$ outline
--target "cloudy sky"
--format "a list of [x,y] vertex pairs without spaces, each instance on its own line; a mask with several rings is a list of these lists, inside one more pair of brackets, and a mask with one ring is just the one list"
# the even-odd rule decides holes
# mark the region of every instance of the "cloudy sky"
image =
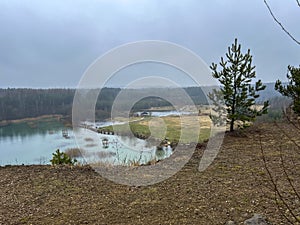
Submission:
[[[0,0],[0,87],[76,87],[82,76],[90,64],[109,50],[125,43],[143,40],[161,40],[173,42],[183,46],[195,52],[209,65],[213,62],[218,62],[225,53],[236,37],[242,45],[244,51],[250,48],[254,58],[253,62],[256,66],[257,77],[267,82],[279,79],[285,80],[287,65],[300,66],[300,46],[290,39],[273,20],[262,0],[163,0],[28,0]],[[295,0],[268,0],[275,15],[296,38],[300,39],[300,8]]]

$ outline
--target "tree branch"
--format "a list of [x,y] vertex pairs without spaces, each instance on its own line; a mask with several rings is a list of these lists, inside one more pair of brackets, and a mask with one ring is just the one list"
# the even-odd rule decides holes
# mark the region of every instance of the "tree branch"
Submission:
[[284,160],[283,151],[282,153],[283,149],[282,151],[282,146],[279,147],[280,155],[280,159],[283,171],[288,182],[293,191],[299,200],[300,200],[300,196],[293,183],[287,171],[286,164]]
[[[262,158],[264,167],[268,175],[272,185],[274,189],[275,199],[277,206],[281,213],[280,206],[280,204],[278,200],[279,197],[279,199],[283,204],[287,210],[295,220],[299,222],[299,220],[297,216],[294,212],[292,208],[290,207],[289,203],[283,195],[281,191],[280,191],[277,183],[271,172],[271,170],[269,169],[267,161],[263,147],[262,138],[260,134],[259,139],[259,141]],[[282,214],[289,223],[294,224],[292,220],[286,215],[283,212]],[[278,199],[277,197],[278,195]]]
[[300,149],[300,144],[298,144],[298,142],[293,138],[283,129],[281,129],[278,123],[279,122],[274,121],[275,126],[279,129],[280,129],[283,134],[298,148],[299,151]]
[[[294,37],[291,33],[289,33],[281,23],[275,16],[272,11],[269,5],[266,0],[264,0],[264,4],[265,4],[270,14],[274,20],[282,29],[291,39],[299,45],[300,45],[300,42],[295,38]],[[300,3],[299,0],[296,0],[299,7],[300,7]]]

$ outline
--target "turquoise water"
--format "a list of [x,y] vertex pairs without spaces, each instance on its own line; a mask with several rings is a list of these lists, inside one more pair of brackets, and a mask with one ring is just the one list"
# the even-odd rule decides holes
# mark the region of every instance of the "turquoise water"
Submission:
[[[66,128],[63,124],[58,121],[52,120],[43,120],[36,122],[29,122],[9,125],[0,127],[0,165],[43,164],[49,164],[53,153],[58,149],[65,151],[72,148],[80,148],[83,157],[77,159],[83,163],[107,163],[117,165],[131,165],[135,163],[144,164],[150,161],[162,159],[172,154],[172,148],[166,148],[162,151],[156,151],[156,145],[150,145],[147,141],[134,138],[124,137],[113,135],[109,135],[99,134],[87,129],[81,128],[77,131],[77,140],[75,134],[71,128]],[[70,138],[64,138],[62,134],[62,130],[67,130]],[[107,139],[107,146],[103,146],[103,139]]]
[[[172,154],[172,150],[170,146],[165,147],[161,150],[157,151],[156,148],[157,144],[151,144],[147,141],[132,137],[113,135],[99,134],[87,129],[82,128],[76,131],[77,142],[81,150],[81,152],[86,162],[90,164],[104,163],[116,165],[126,165],[147,164],[147,162],[154,160],[160,160],[170,156]],[[103,140],[106,140],[106,144],[107,145],[103,144]]]
[[[63,124],[57,121],[46,120],[44,121],[23,123],[8,125],[0,128],[0,165],[30,164],[49,164],[52,157],[52,153],[57,149],[66,150],[64,149],[73,148],[77,146],[75,140],[74,135],[72,135],[72,130],[65,128]],[[68,129],[71,138],[67,139],[62,136],[62,129]]]

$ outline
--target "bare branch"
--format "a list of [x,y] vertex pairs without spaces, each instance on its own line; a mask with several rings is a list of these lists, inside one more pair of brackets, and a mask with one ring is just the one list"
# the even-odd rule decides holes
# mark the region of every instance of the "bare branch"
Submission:
[[299,121],[297,126],[295,122],[295,121],[292,120],[287,113],[283,110],[284,118],[287,119],[290,124],[294,126],[293,127],[297,129],[298,133],[300,130],[299,123]]
[[286,178],[289,183],[290,186],[294,192],[298,199],[300,199],[300,196],[293,183],[288,173],[287,174],[287,170],[286,168],[284,159],[281,145],[279,148],[280,153],[280,157],[282,168]]
[[[284,197],[282,193],[279,189],[279,187],[276,181],[276,180],[272,174],[270,169],[269,169],[267,161],[263,147],[262,138],[263,137],[259,136],[259,141],[260,149],[264,166],[265,170],[266,170],[272,185],[274,189],[275,200],[277,205],[278,209],[280,209],[280,204],[279,202],[280,200],[282,202],[286,209],[290,214],[295,221],[299,222],[299,219],[293,210],[290,206],[288,200]],[[283,217],[291,224],[294,224],[292,220],[280,210],[280,213],[281,211]],[[279,199],[279,201],[278,202],[278,197]]]
[[[299,45],[300,45],[300,42],[295,38],[294,37],[294,36],[289,33],[281,23],[275,16],[272,11],[269,5],[266,0],[264,0],[264,4],[265,4],[270,14],[274,20],[282,29],[291,39]],[[299,7],[300,7],[299,0],[296,0]]]
[[284,129],[281,129],[281,128],[277,122],[275,121],[274,123],[277,128],[278,126],[278,130],[279,128],[285,136],[292,142],[293,142],[293,143],[300,151],[300,144],[298,144],[296,140],[295,140],[291,137],[290,136]]
[[[275,199],[278,209],[280,209],[278,199],[281,201],[287,210],[295,220],[295,221],[299,221],[298,217],[297,216],[294,212],[290,206],[288,202],[284,197],[279,189],[279,188],[276,181],[271,172],[268,166],[264,151],[262,142],[262,138],[263,137],[259,136],[260,149],[261,151],[263,163],[267,173],[269,177],[271,182],[274,189]],[[289,223],[293,224],[292,220],[284,214],[282,214]],[[279,198],[275,197],[278,196],[278,197]]]

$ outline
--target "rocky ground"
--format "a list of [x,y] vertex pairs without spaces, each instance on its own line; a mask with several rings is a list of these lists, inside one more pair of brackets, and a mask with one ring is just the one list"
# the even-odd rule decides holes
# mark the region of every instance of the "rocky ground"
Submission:
[[[262,214],[270,224],[288,224],[284,217],[292,218],[286,207],[287,202],[295,216],[299,216],[300,200],[296,195],[300,188],[300,177],[299,142],[300,132],[292,125],[267,123],[269,124],[257,124],[243,133],[227,134],[221,150],[212,165],[202,173],[198,171],[199,161],[204,150],[204,146],[198,148],[191,159],[182,170],[170,178],[160,183],[144,187],[132,187],[116,184],[102,177],[87,166],[64,167],[50,166],[10,166],[0,167],[0,224],[164,224],[202,224],[207,225],[224,224],[230,220],[241,224],[255,213]],[[276,203],[274,195],[274,184],[282,195],[283,199]],[[273,177],[274,183],[270,181],[269,174]],[[289,179],[285,178],[287,173]]]

